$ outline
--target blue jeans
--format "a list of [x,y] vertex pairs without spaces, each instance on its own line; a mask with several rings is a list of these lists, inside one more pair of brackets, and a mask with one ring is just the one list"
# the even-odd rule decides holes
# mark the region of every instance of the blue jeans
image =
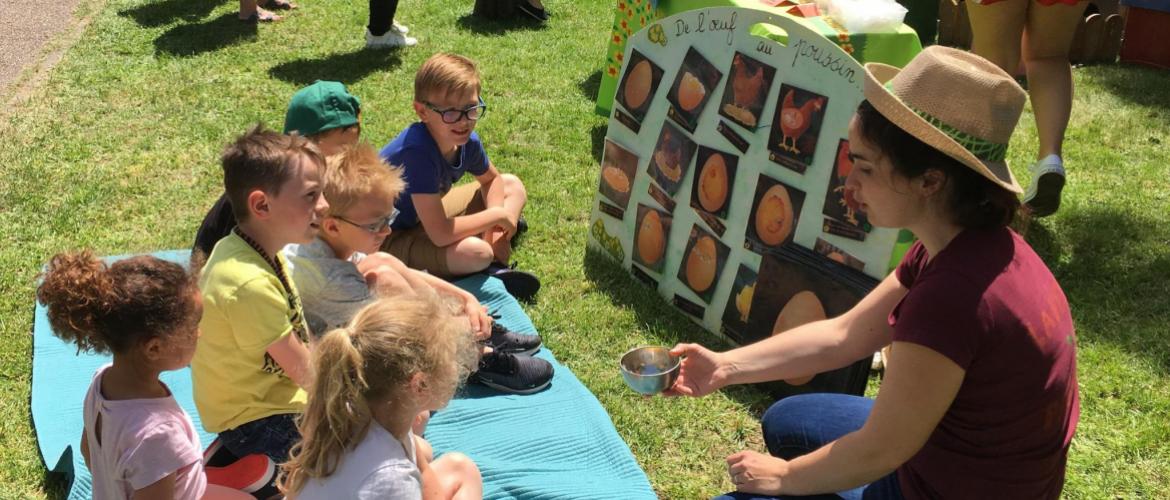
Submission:
[[242,424],[238,427],[221,432],[218,436],[225,448],[238,458],[253,454],[264,454],[270,457],[275,463],[282,463],[288,461],[290,448],[302,438],[296,426],[297,414],[278,414]]
[[[764,439],[770,454],[788,460],[811,452],[849,433],[861,428],[868,416],[874,401],[867,398],[849,395],[820,393],[791,396],[773,404],[762,418]],[[835,494],[778,497],[735,492],[718,497],[714,500],[751,500],[803,498],[809,499],[882,500],[900,500],[902,496],[895,472],[890,474],[870,484]]]

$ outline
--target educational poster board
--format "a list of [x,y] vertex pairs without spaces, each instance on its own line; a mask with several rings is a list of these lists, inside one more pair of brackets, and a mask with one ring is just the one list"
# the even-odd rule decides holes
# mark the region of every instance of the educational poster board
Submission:
[[[845,312],[886,275],[899,232],[871,226],[843,184],[852,167],[848,154],[847,125],[862,98],[863,68],[833,42],[787,18],[752,9],[708,8],[685,12],[657,21],[630,37],[606,137],[597,193],[592,203],[589,245],[610,255],[631,273],[704,327],[743,345],[804,322]],[[761,22],[787,31],[788,45],[749,34]]]

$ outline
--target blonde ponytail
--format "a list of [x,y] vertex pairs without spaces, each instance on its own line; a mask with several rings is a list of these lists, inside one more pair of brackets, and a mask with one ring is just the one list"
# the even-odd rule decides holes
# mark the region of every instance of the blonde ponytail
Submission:
[[329,332],[316,346],[313,355],[314,376],[309,391],[308,404],[299,424],[302,440],[290,451],[290,461],[282,465],[283,473],[279,483],[281,490],[290,495],[299,492],[310,478],[324,478],[333,474],[345,454],[363,439],[373,419],[371,404],[392,404],[399,399],[414,373],[426,373],[437,390],[444,391],[449,397],[472,369],[477,359],[477,348],[466,319],[456,317],[449,308],[442,306],[434,293],[380,299],[360,310],[347,327]]

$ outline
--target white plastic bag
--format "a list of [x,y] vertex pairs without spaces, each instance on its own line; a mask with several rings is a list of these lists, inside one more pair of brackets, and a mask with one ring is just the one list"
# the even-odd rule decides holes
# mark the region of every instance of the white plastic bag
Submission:
[[822,2],[828,4],[827,13],[849,31],[855,33],[891,32],[896,30],[903,22],[907,9],[893,0],[818,0],[819,7]]

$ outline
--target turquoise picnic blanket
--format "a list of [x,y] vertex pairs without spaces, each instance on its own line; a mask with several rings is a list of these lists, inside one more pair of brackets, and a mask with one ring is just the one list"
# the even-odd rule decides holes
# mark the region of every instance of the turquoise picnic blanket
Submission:
[[[467,386],[448,407],[432,417],[425,435],[438,454],[454,449],[474,459],[483,474],[485,499],[655,499],[655,492],[599,402],[568,368],[558,363],[546,348],[536,355],[552,362],[556,373],[548,390],[525,396],[504,395],[479,386]],[[70,478],[69,499],[90,498],[91,480],[78,449],[83,426],[82,403],[95,370],[111,360],[108,356],[78,354],[76,348],[52,335],[44,307],[38,303],[35,308],[31,412],[40,452],[47,467]],[[520,332],[536,332],[531,321],[498,280],[477,275],[455,283],[478,297],[508,328]],[[193,401],[189,369],[163,373],[161,377],[199,428],[204,446],[212,442],[213,436],[203,432]],[[188,251],[161,251],[155,256],[182,263],[188,262]]]

